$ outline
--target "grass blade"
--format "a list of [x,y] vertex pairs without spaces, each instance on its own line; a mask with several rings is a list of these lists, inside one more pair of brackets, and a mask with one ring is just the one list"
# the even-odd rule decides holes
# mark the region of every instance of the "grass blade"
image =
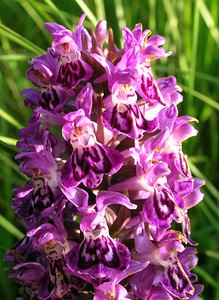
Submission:
[[[115,10],[117,19],[118,27],[121,33],[123,27],[126,25],[125,16],[123,5],[121,0],[114,0],[115,4]],[[123,40],[122,35],[120,38],[120,46],[122,46]]]
[[105,19],[105,14],[104,1],[102,0],[95,0],[96,12],[97,18],[98,20],[102,20]]
[[11,223],[5,218],[1,215],[0,216],[0,226],[2,227],[12,235],[18,239],[21,239],[23,237],[23,233],[19,230]]
[[219,260],[219,253],[217,252],[212,251],[210,250],[206,250],[206,252],[205,252],[207,256],[208,256],[215,259]]
[[156,5],[157,5],[156,0],[148,0],[149,10],[149,21],[150,27],[152,31],[153,33],[153,31],[156,32]]
[[198,266],[194,269],[195,273],[196,273],[206,281],[204,282],[206,282],[210,285],[215,288],[217,288],[218,284],[216,280],[212,277],[211,276],[209,273],[202,268]]
[[15,54],[1,54],[0,57],[0,61],[25,61],[29,59],[30,59],[31,56],[24,54],[19,54],[13,53]]
[[[172,73],[185,74],[185,75],[189,74],[189,71],[183,71],[178,68],[172,68],[161,66],[152,65],[154,66],[152,68],[159,71],[159,72],[166,73]],[[217,76],[213,76],[208,74],[196,71],[195,73],[195,77],[199,79],[207,80],[208,81],[217,84],[219,84],[219,78]]]
[[214,20],[211,15],[204,1],[203,0],[199,0],[198,3],[198,8],[201,15],[208,28],[209,29],[212,36],[212,37],[219,48],[219,30],[215,24]]
[[44,29],[44,21],[41,17],[36,11],[32,5],[31,6],[30,1],[20,1],[20,4],[23,8],[36,24],[42,31],[42,35],[43,34],[45,38],[47,38],[47,34]]
[[5,154],[2,150],[0,153],[0,159],[3,163],[7,164],[7,165],[24,179],[27,180],[27,178],[23,173],[19,172],[19,170],[17,164],[9,158],[7,154]]
[[219,224],[217,220],[209,210],[207,206],[206,206],[204,202],[201,202],[199,206],[201,210],[202,210],[212,227],[213,229],[214,227],[215,231],[217,231],[218,234],[219,232]]
[[219,103],[215,101],[209,97],[199,92],[194,90],[190,90],[190,88],[181,84],[179,84],[182,88],[185,91],[189,93],[198,99],[204,102],[210,106],[217,110],[219,110]]
[[[197,59],[198,43],[199,25],[199,15],[198,4],[198,0],[195,1],[194,15],[193,34],[192,52],[192,56],[193,58],[191,62],[191,66],[189,78],[189,88],[190,90],[194,90],[195,82],[195,76]],[[189,112],[189,108],[193,108],[193,110],[191,112],[192,116],[194,114],[193,112],[194,108],[193,101],[193,97],[191,93],[190,92],[188,99],[186,99],[187,112],[188,110]]]
[[[180,49],[180,45],[181,35],[179,29],[179,20],[177,17],[176,11],[175,11],[173,6],[173,2],[169,0],[163,0],[163,5],[167,16],[169,27],[170,28],[175,28],[169,32],[173,35],[172,36],[177,48]],[[179,55],[179,64],[181,69],[185,71],[186,71],[190,68],[188,68],[188,64],[184,53],[181,53],[180,57]]]
[[0,117],[1,117],[11,124],[12,125],[18,129],[21,129],[23,126],[12,116],[7,112],[4,110],[0,108]]
[[70,29],[71,29],[72,26],[71,25],[66,19],[63,15],[62,13],[51,0],[44,0],[44,1],[51,9],[60,20],[64,26]]
[[95,27],[98,21],[94,14],[93,13],[85,3],[83,0],[75,0],[78,5],[87,16],[88,18]]
[[205,180],[205,185],[209,191],[216,199],[217,200],[219,201],[219,192],[215,186],[209,181],[195,165],[189,160],[189,165],[193,174],[197,177],[201,178]]
[[29,4],[30,2],[32,6],[44,20],[46,22],[54,22],[55,20],[49,15],[48,11],[51,12],[51,8],[47,5],[40,2],[40,3],[34,0],[29,0]]
[[17,140],[13,138],[4,136],[0,136],[0,141],[2,141],[2,142],[7,144],[8,145],[16,146]]
[[39,55],[40,54],[44,53],[44,50],[37,46],[14,31],[1,23],[0,24],[0,34],[1,34],[7,38],[18,44],[24,48],[34,53]]

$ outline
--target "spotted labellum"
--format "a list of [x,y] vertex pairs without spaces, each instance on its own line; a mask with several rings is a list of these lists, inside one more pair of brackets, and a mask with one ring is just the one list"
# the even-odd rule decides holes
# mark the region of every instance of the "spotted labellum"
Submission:
[[32,110],[32,115],[26,128],[20,131],[17,146],[20,152],[16,157],[20,163],[20,171],[28,177],[26,185],[15,188],[12,204],[15,213],[27,230],[22,240],[6,253],[5,259],[10,263],[10,278],[20,284],[18,300],[92,299],[97,300],[156,300],[199,299],[202,288],[192,270],[197,265],[196,244],[190,237],[191,231],[188,210],[199,203],[204,198],[199,188],[205,183],[200,179],[192,177],[187,159],[182,148],[183,141],[197,134],[197,130],[190,124],[197,120],[188,116],[179,116],[177,105],[182,101],[181,88],[177,85],[175,77],[155,78],[151,62],[171,55],[162,47],[166,40],[160,35],[151,36],[151,31],[138,24],[131,30],[125,26],[122,32],[124,42],[121,50],[115,45],[112,29],[107,30],[106,20],[100,20],[91,34],[82,26],[86,15],[82,15],[74,31],[55,23],[46,23],[45,27],[52,37],[52,44],[45,54],[32,59],[26,76],[36,88],[28,88],[21,92],[26,106]]

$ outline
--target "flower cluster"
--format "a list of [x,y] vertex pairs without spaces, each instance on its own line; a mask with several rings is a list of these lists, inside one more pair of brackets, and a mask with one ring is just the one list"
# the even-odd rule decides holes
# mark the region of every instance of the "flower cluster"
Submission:
[[84,14],[74,32],[56,23],[47,23],[45,27],[53,38],[52,45],[45,55],[34,58],[27,73],[28,79],[38,88],[29,88],[22,92],[26,106],[32,109],[33,113],[26,128],[20,130],[20,139],[17,146],[21,153],[16,156],[20,163],[20,171],[30,178],[25,186],[15,189],[12,205],[17,217],[21,219],[27,230],[25,237],[6,254],[6,259],[13,262],[10,277],[21,284],[19,299],[41,300],[70,299],[118,300],[131,299],[153,300],[198,299],[203,287],[195,283],[197,279],[191,271],[197,263],[195,242],[191,240],[188,210],[201,201],[204,195],[199,191],[204,181],[192,177],[186,157],[182,150],[182,142],[198,133],[190,123],[197,120],[188,116],[178,116],[177,106],[182,100],[181,90],[173,76],[155,79],[150,62],[171,55],[162,48],[165,41],[163,37],[157,35],[150,37],[150,30],[142,31],[142,24],[137,24],[132,31],[125,27],[122,32],[125,41],[121,50],[116,47],[111,29],[107,32],[106,21],[102,20],[90,34],[83,26]]

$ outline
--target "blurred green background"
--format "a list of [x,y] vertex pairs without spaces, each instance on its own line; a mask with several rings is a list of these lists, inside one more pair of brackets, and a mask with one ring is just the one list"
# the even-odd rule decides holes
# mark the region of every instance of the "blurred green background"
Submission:
[[136,23],[142,23],[145,28],[150,28],[154,34],[160,34],[166,37],[165,49],[173,51],[172,57],[153,63],[153,70],[157,76],[175,75],[183,88],[184,102],[179,107],[181,114],[189,114],[200,120],[196,126],[199,131],[198,136],[187,141],[184,146],[184,152],[189,154],[190,166],[194,176],[206,179],[206,185],[203,189],[205,196],[204,201],[190,212],[192,227],[192,239],[199,241],[199,266],[194,270],[199,276],[199,281],[205,284],[205,290],[201,298],[211,300],[219,300],[219,294],[219,195],[218,149],[219,105],[218,101],[219,91],[219,0],[91,0],[87,1],[77,0],[0,0],[0,125],[0,179],[1,183],[0,196],[0,286],[0,300],[15,300],[17,293],[17,285],[7,280],[7,274],[3,270],[5,263],[1,261],[5,251],[21,237],[24,230],[19,222],[15,219],[10,205],[13,187],[23,185],[26,181],[25,177],[18,172],[18,165],[14,158],[17,151],[15,147],[18,130],[26,125],[31,112],[24,107],[22,98],[19,93],[23,89],[29,87],[30,83],[25,79],[25,72],[28,66],[27,61],[49,47],[51,39],[48,33],[43,30],[43,24],[48,21],[61,23],[69,28],[74,27],[83,11],[87,13],[86,27],[90,28],[96,25],[98,19],[105,18],[108,22],[108,26],[114,29],[117,46],[121,45],[121,28],[125,25],[133,28]]

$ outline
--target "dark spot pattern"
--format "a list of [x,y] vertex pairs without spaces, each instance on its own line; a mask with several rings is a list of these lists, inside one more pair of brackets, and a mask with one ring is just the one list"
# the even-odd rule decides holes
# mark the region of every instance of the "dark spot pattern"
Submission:
[[[92,172],[98,175],[99,174],[104,174],[109,173],[112,169],[113,167],[111,162],[103,146],[101,145],[96,144],[96,145],[89,147],[83,149],[82,153],[79,154],[78,148],[74,150],[72,156],[72,169],[73,177],[75,181],[80,181],[83,179]],[[89,185],[89,182],[86,183]]]
[[78,263],[78,267],[81,269],[87,269],[95,265],[102,264],[110,268],[119,268],[120,264],[120,259],[115,245],[111,239],[104,236],[95,239],[91,237],[88,238],[83,241],[80,247],[79,254]]
[[169,289],[176,295],[184,298],[183,295],[186,295],[186,292],[190,294],[194,293],[193,292],[193,288],[189,279],[182,267],[180,263],[174,263],[174,264],[168,267],[167,274],[168,279],[169,283],[169,287],[167,284],[167,288]]
[[186,177],[190,176],[190,172],[189,168],[188,163],[184,155],[182,155],[184,154],[180,152],[179,154],[179,158],[180,166],[182,174],[183,175]]
[[49,111],[52,111],[59,105],[64,101],[58,93],[56,89],[52,87],[51,89],[48,89],[41,93],[41,97],[39,103],[42,108]]
[[152,76],[148,74],[148,76],[141,75],[141,89],[145,97],[146,97],[148,101],[153,103],[153,102],[157,101],[161,103],[163,105],[165,105],[165,103],[163,103],[161,96],[158,91],[159,91],[159,88],[156,83]]
[[154,195],[153,199],[155,211],[157,215],[160,220],[166,220],[173,214],[174,210],[174,204],[171,198],[171,196],[167,191],[163,190],[158,190],[154,189]]
[[[139,109],[137,105],[130,105],[120,104],[119,106],[115,105],[112,110],[110,118],[110,124],[112,128],[114,128],[123,133],[129,135],[134,138],[140,138],[142,134],[142,131],[151,131],[151,129],[149,125],[150,122],[145,119],[142,113]],[[122,111],[120,111],[121,109],[122,107]]]
[[58,83],[62,84],[62,86],[68,89],[70,89],[78,84],[79,81],[84,79],[87,76],[86,71],[81,61],[79,60],[75,61],[73,61],[69,63],[63,64],[60,67],[58,76],[57,81]]
[[45,186],[36,190],[33,195],[32,199],[31,203],[32,202],[33,211],[36,212],[41,212],[45,209],[52,206],[51,205],[54,203],[54,196],[52,191],[50,187],[49,186]]

